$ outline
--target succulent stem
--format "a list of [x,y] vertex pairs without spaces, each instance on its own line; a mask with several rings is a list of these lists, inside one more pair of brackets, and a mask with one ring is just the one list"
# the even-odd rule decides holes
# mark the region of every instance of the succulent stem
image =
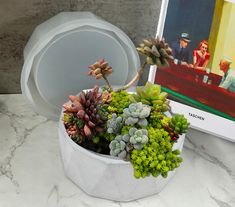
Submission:
[[106,82],[109,88],[109,92],[112,92],[113,91],[112,87],[109,82],[106,76],[104,76],[106,75],[102,73],[102,76]]
[[141,67],[133,79],[127,84],[121,88],[116,91],[118,92],[122,90],[125,90],[132,86],[135,82],[139,80],[143,72],[145,67],[147,64],[146,60],[142,65]]

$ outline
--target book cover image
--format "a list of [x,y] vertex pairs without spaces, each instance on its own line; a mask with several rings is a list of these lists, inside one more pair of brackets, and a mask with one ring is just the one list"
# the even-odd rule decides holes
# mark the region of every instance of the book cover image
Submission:
[[169,0],[166,15],[163,33],[163,36],[171,47],[174,58],[167,67],[157,69],[155,78],[155,82],[161,85],[163,89],[170,94],[172,99],[182,102],[231,120],[235,121],[235,4],[233,1],[215,0]]

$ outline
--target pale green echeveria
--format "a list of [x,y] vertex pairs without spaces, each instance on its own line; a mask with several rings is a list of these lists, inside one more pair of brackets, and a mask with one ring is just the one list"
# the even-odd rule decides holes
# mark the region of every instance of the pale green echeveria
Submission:
[[147,124],[148,124],[146,119],[150,114],[151,109],[150,107],[146,105],[141,103],[142,102],[137,102],[139,103],[133,103],[129,105],[129,107],[124,109],[123,112],[125,120],[125,124],[127,125],[134,126],[132,125],[137,124],[141,126],[147,126]]
[[111,119],[110,118],[107,122],[107,132],[111,134],[118,134],[120,132],[124,122],[122,117],[118,116],[114,113],[113,112]]
[[142,149],[144,144],[148,143],[149,138],[148,137],[148,131],[146,129],[142,129],[132,128],[129,131],[130,139],[130,143],[133,144],[133,145],[135,149],[140,150]]
[[167,100],[167,98],[168,94],[165,92],[161,92],[161,87],[158,85],[147,82],[145,86],[137,86],[136,89],[136,94],[132,94],[130,97],[131,101],[134,102],[141,102],[144,104],[150,105],[155,107],[160,111],[164,112],[170,110],[169,103]]
[[110,142],[109,146],[110,150],[110,154],[111,156],[115,156],[120,158],[122,159],[126,159],[126,158],[128,154],[127,150],[127,146],[126,143],[128,143],[130,138],[131,137],[127,134],[125,135],[120,135],[116,136],[114,140]]

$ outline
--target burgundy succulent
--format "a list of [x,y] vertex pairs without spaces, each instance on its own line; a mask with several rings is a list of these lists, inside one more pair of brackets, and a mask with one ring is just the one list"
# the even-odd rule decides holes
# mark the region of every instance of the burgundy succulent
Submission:
[[164,126],[164,127],[166,131],[168,131],[169,134],[172,142],[174,142],[178,140],[179,138],[179,134],[175,132],[174,133],[174,129],[167,125]]
[[105,129],[105,122],[107,118],[104,111],[102,109],[103,105],[102,94],[98,91],[99,89],[97,85],[91,90],[86,92],[82,91],[78,96],[68,96],[72,104],[65,104],[64,107],[65,108],[64,115],[64,123],[68,132],[69,136],[74,137],[79,137],[79,143],[83,142],[87,139],[91,140],[94,136],[102,133]]

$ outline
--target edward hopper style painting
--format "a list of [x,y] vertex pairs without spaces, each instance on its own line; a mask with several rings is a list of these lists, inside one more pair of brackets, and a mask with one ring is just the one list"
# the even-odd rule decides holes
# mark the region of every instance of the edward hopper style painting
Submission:
[[163,36],[170,45],[174,59],[170,62],[169,66],[158,68],[155,77],[155,82],[163,86],[163,89],[169,93],[172,99],[201,109],[220,116],[230,120],[235,120],[235,40],[234,36],[235,32],[235,5],[232,1],[216,0],[169,0],[168,5],[163,32]]

